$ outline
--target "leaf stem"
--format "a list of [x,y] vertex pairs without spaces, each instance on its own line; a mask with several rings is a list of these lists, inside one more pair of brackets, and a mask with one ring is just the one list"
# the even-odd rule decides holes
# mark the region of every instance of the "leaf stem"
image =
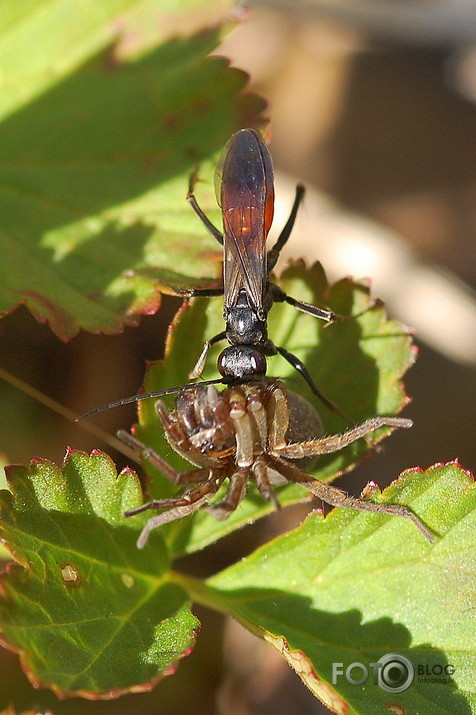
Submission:
[[[219,591],[207,585],[205,581],[191,577],[175,571],[171,570],[167,573],[169,579],[186,590],[192,600],[201,605],[224,614],[236,617],[236,608],[231,608],[230,596],[222,598]],[[247,623],[247,627],[254,632],[256,632],[256,626]],[[240,622],[243,618],[240,614]]]

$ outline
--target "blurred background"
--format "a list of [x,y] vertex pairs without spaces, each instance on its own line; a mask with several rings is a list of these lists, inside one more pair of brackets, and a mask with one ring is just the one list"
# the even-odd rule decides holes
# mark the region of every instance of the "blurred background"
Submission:
[[[356,495],[370,478],[383,487],[405,468],[458,459],[468,470],[476,468],[476,449],[474,439],[476,336],[475,286],[476,278],[476,20],[472,0],[410,2],[265,0],[236,11],[244,19],[216,52],[250,73],[250,88],[268,99],[269,137],[277,175],[276,227],[279,231],[290,208],[297,180],[309,189],[280,268],[292,257],[322,261],[332,281],[345,275],[372,278],[374,294],[384,299],[392,316],[415,328],[420,355],[405,380],[412,402],[404,413],[415,421],[413,429],[393,436],[380,453],[339,482]],[[277,654],[238,625],[197,608],[203,626],[195,652],[180,665],[178,672],[149,694],[130,696],[111,703],[58,702],[54,696],[26,686],[15,656],[2,653],[1,708],[14,698],[17,705],[38,703],[56,713],[209,712],[232,713],[326,713]],[[1,321],[2,352],[1,367],[79,413],[121,395],[134,394],[142,382],[145,361],[161,358],[166,327],[181,301],[166,297],[160,313],[143,319],[141,326],[114,337],[81,334],[65,346],[21,308]],[[2,448],[9,463],[26,463],[37,454],[61,463],[66,443],[81,449],[109,448],[13,387],[1,383]],[[296,526],[309,508],[297,506],[263,521],[206,550],[201,561],[178,566],[201,577],[227,565],[279,532]],[[134,407],[105,413],[98,422],[109,435],[135,421]],[[128,462],[122,455],[112,454],[120,467]],[[223,651],[215,644],[223,632]]]

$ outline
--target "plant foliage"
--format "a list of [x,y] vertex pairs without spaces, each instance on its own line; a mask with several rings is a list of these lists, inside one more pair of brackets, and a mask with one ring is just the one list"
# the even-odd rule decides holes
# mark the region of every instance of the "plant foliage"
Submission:
[[[173,3],[161,4],[161,13],[152,0],[106,0],[98,4],[90,0],[72,5],[68,0],[54,0],[39,8],[36,3],[8,4],[2,9],[3,32],[0,62],[4,91],[0,111],[0,143],[3,151],[0,172],[0,312],[7,313],[23,302],[39,321],[47,321],[60,339],[70,339],[80,328],[93,332],[118,333],[125,324],[136,324],[139,315],[156,311],[161,303],[159,289],[193,283],[196,276],[210,277],[206,249],[211,243],[194,220],[185,200],[190,169],[215,153],[242,121],[253,123],[264,102],[242,92],[248,77],[221,58],[208,56],[220,39],[222,24],[215,10],[216,25],[183,33],[181,21],[188,3],[178,13]],[[18,63],[18,41],[24,49]]]

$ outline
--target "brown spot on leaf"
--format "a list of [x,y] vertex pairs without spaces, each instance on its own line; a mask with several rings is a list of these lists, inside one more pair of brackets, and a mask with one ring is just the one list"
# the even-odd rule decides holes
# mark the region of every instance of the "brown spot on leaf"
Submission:
[[406,711],[406,709],[402,704],[396,703],[389,703],[386,705],[386,709],[390,712],[394,713],[396,715],[405,715]]
[[179,127],[183,125],[183,121],[179,115],[174,113],[169,113],[164,116],[161,121],[161,124],[163,128],[169,131],[173,131],[178,129]]

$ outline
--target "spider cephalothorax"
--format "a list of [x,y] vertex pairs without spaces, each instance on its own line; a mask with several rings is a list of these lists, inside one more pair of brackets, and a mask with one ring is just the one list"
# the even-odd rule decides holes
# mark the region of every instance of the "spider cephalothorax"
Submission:
[[[141,534],[138,544],[144,546],[151,530],[160,525],[193,513],[204,506],[216,519],[225,519],[238,505],[245,495],[248,482],[253,482],[265,500],[280,506],[273,488],[288,482],[300,484],[312,494],[332,505],[403,516],[412,519],[427,538],[432,538],[427,529],[413,513],[404,506],[379,504],[351,497],[341,490],[312,478],[301,470],[305,462],[320,455],[335,452],[381,427],[411,427],[411,420],[395,417],[377,416],[340,434],[323,437],[319,416],[310,403],[287,389],[280,381],[271,378],[253,382],[247,382],[218,391],[214,386],[201,386],[182,392],[176,399],[175,409],[170,412],[162,401],[157,401],[157,411],[167,438],[174,450],[198,468],[188,472],[177,472],[156,453],[122,430],[118,435],[156,466],[176,485],[190,485],[179,497],[152,501],[127,513],[131,515],[153,508],[166,510],[148,521]],[[225,497],[217,503],[208,504],[226,478],[229,482]]]

